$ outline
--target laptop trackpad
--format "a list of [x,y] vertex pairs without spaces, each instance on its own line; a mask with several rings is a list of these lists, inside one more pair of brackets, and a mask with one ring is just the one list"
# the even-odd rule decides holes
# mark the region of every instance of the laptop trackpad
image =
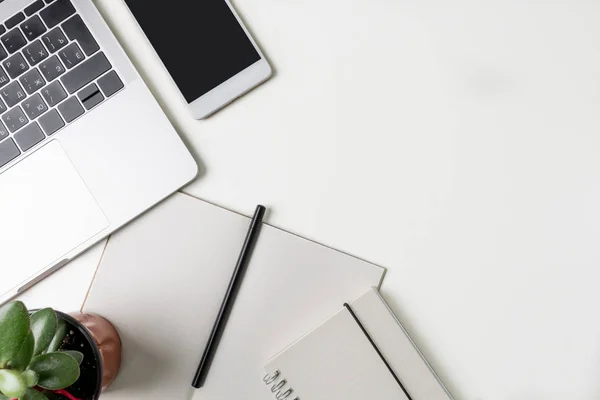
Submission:
[[108,220],[93,197],[58,141],[53,141],[7,171],[0,175],[0,275],[0,295],[24,283],[34,277],[42,270],[62,260],[66,254],[107,227]]

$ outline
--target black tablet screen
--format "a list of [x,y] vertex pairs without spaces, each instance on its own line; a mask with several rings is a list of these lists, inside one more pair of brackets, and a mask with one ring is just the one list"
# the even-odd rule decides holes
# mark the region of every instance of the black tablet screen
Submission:
[[125,0],[141,27],[189,104],[261,59],[260,56],[227,4],[224,0],[171,0],[167,1]]

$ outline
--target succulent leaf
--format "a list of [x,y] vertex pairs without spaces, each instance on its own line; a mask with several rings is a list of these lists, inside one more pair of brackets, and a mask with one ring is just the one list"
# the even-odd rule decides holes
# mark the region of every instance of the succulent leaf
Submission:
[[64,350],[66,351],[61,351],[61,352],[69,355],[75,359],[78,363],[80,366],[82,362],[84,358],[84,357],[83,353],[76,351],[68,350]]
[[37,390],[30,388],[29,388],[26,393],[22,400],[48,400],[48,398],[41,392]]
[[27,388],[25,381],[20,372],[13,370],[9,370],[5,369],[0,371],[0,392],[7,396],[11,398],[19,398],[23,396],[26,392]]
[[35,341],[33,356],[35,356],[40,354],[48,348],[54,337],[57,329],[58,321],[55,313],[50,307],[36,312],[31,316],[31,328]]
[[21,345],[18,351],[12,358],[9,363],[9,367],[20,371],[24,371],[27,367],[32,359],[34,347],[34,340],[33,333],[30,331]]
[[4,368],[7,364],[19,350],[22,344],[25,340],[29,332],[30,326],[30,319],[27,309],[23,303],[19,301],[15,301],[0,307],[0,368]]
[[35,386],[38,382],[39,378],[36,372],[31,370],[27,370],[22,373],[22,375],[26,383],[27,387],[31,388]]
[[80,375],[79,364],[72,356],[61,352],[53,352],[44,354],[34,357],[30,364],[29,368],[37,373],[39,377],[37,385],[42,388],[50,390],[57,390],[66,388],[76,382]]
[[60,347],[66,335],[67,325],[66,321],[62,319],[58,319],[56,331],[54,336],[45,352],[49,353],[57,351]]

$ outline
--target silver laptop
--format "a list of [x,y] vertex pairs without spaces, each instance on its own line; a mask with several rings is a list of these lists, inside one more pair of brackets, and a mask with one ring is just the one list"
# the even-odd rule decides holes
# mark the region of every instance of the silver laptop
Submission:
[[18,294],[65,264],[72,258],[171,194],[194,178],[197,173],[197,165],[98,12],[91,0],[0,0],[0,303]]

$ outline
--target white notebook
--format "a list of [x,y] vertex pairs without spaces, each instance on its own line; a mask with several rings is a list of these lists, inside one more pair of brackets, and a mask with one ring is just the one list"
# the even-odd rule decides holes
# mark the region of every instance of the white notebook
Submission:
[[349,306],[341,308],[334,316],[271,359],[265,367],[267,374],[263,379],[269,392],[278,400],[308,399],[313,400],[329,400],[333,399],[354,400],[380,399],[417,400],[452,400],[451,396],[442,384],[379,294],[376,289],[372,289]]
[[261,374],[264,363],[274,352],[332,314],[345,299],[357,297],[369,287],[381,285],[384,269],[270,226],[263,226],[228,322],[203,388],[196,391],[190,385],[211,331],[250,223],[250,218],[224,209],[179,192],[110,238],[82,311],[103,315],[113,322],[121,335],[123,346],[123,359],[121,371],[113,386],[101,396],[103,400],[163,399],[268,399],[257,376]]

